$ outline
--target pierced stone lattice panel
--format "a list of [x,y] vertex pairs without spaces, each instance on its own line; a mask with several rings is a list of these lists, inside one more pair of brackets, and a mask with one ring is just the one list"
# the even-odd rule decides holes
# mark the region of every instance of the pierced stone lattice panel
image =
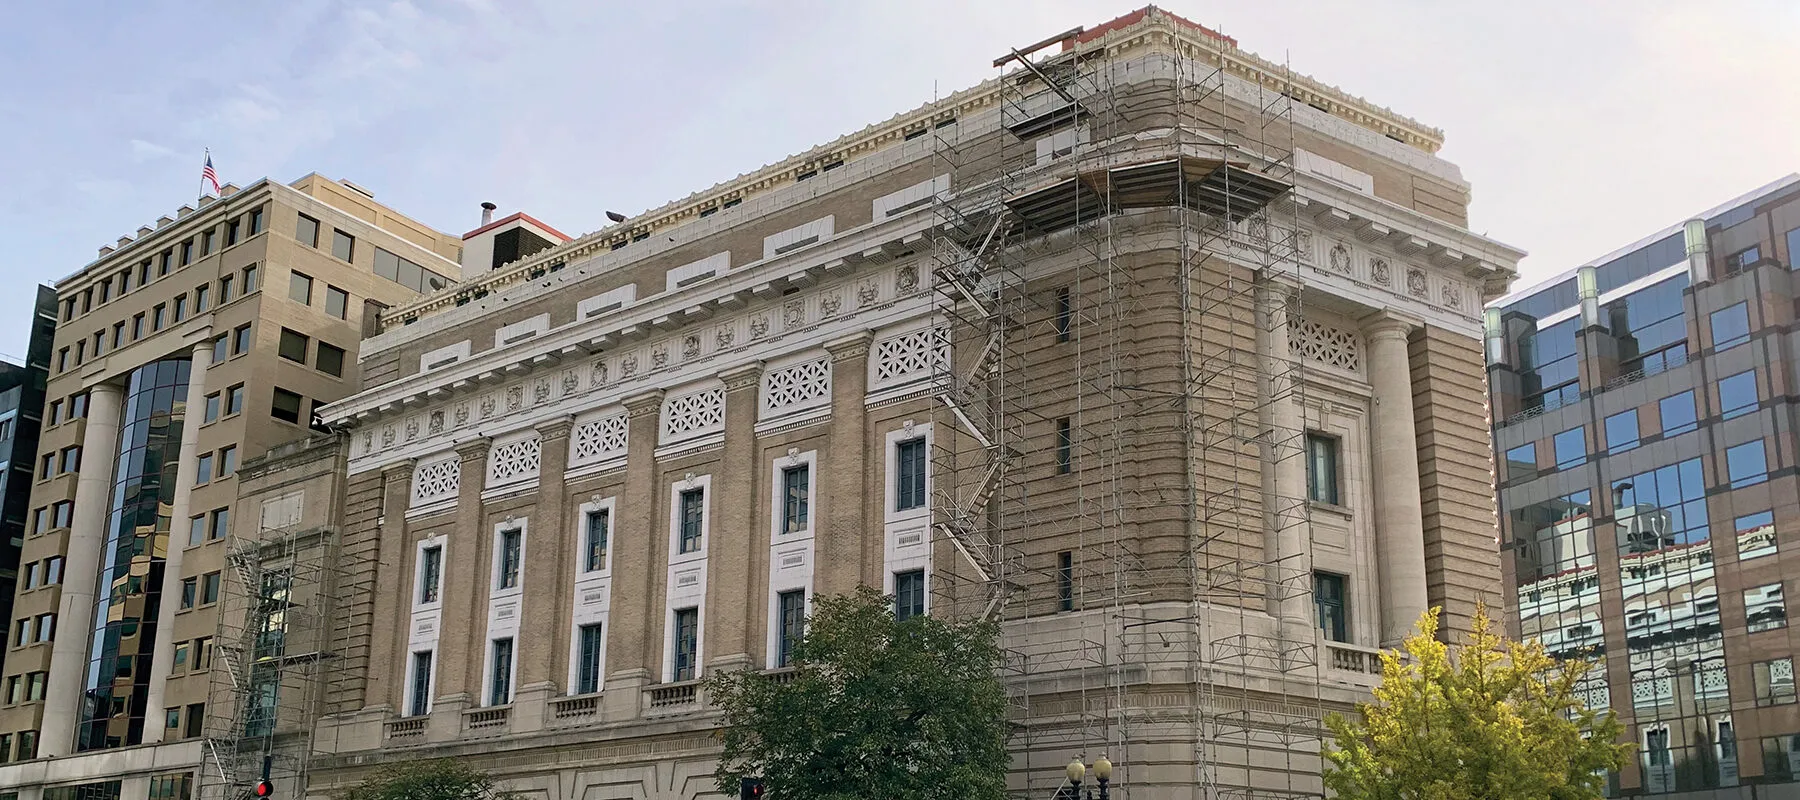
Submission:
[[1290,351],[1295,355],[1333,367],[1359,373],[1362,368],[1360,339],[1355,333],[1301,317],[1290,325]]
[[421,465],[414,471],[410,506],[417,507],[457,496],[460,484],[460,458],[451,457]]
[[767,414],[776,414],[802,407],[818,405],[822,400],[828,402],[831,390],[830,359],[822,358],[817,360],[770,372],[765,375],[763,390],[763,411]]
[[571,466],[593,463],[626,455],[628,440],[628,422],[624,412],[576,425],[571,437]]
[[528,438],[494,446],[490,452],[488,462],[488,487],[517,483],[535,478],[539,473],[541,461],[541,440],[535,436]]
[[942,361],[947,355],[940,332],[933,328],[892,337],[875,343],[871,360],[872,380],[877,386],[928,377],[936,364]]
[[663,409],[663,439],[664,443],[696,437],[722,429],[724,421],[724,392],[721,387],[669,399],[665,403]]

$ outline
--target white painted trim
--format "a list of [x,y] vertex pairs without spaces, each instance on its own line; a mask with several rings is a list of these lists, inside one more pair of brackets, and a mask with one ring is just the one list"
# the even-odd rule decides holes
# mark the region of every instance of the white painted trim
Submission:
[[[610,593],[612,559],[616,548],[618,524],[617,496],[596,496],[578,506],[577,551],[571,560],[574,573],[573,588],[569,600],[572,608],[565,692],[573,696],[578,681],[580,648],[579,630],[583,625],[596,624],[602,625],[598,691],[604,691],[610,632]],[[601,510],[608,514],[608,547],[606,561],[598,571],[586,572],[587,515]]]
[[[887,594],[895,594],[895,573],[923,569],[926,581],[925,612],[931,611],[931,596],[929,588],[934,578],[932,567],[933,536],[930,526],[934,501],[934,471],[932,461],[933,431],[931,423],[905,420],[901,426],[884,434],[883,488],[884,534],[884,562],[883,591]],[[902,512],[895,511],[898,443],[920,438],[925,441],[926,501],[923,507]]]
[[420,362],[419,373],[425,373],[452,365],[469,358],[472,353],[472,345],[471,340],[465,339],[454,344],[427,352],[420,356]]
[[[666,576],[663,675],[664,682],[673,681],[675,645],[674,614],[676,610],[692,607],[697,609],[697,635],[695,663],[695,678],[702,677],[704,666],[707,578],[707,555],[711,537],[710,532],[711,504],[714,497],[711,491],[711,475],[697,475],[692,478],[673,481],[669,489],[667,550],[669,556]],[[682,492],[693,489],[701,490],[703,499],[700,529],[700,548],[693,553],[679,554],[680,528],[680,505]]]
[[[672,482],[669,495],[668,518],[669,522],[667,547],[670,565],[697,560],[704,560],[710,543],[710,506],[714,496],[710,489],[712,475],[694,475],[692,480],[677,480]],[[681,497],[683,493],[698,488],[703,494],[701,525],[701,542],[698,550],[690,553],[680,553],[681,522]]]
[[[769,461],[769,492],[771,503],[769,519],[770,551],[768,562],[769,591],[766,599],[765,666],[772,669],[777,666],[779,638],[779,594],[793,590],[804,590],[808,614],[814,601],[815,549],[817,522],[821,520],[818,487],[819,474],[817,449],[775,457]],[[792,533],[781,533],[784,520],[783,488],[786,470],[802,466],[807,467],[807,526]]]
[[828,215],[765,237],[763,256],[765,260],[829,240],[833,237],[835,221],[834,215]]
[[494,334],[494,345],[496,349],[506,347],[546,333],[550,330],[549,313],[544,313],[498,328]]
[[937,199],[947,197],[950,189],[950,176],[946,173],[877,198],[872,203],[872,219],[878,221],[928,204]]
[[[510,706],[517,698],[519,688],[517,680],[520,657],[520,645],[517,632],[496,633],[491,631],[485,640],[483,680],[477,691],[473,707],[487,707]],[[490,702],[494,673],[494,645],[500,639],[512,639],[512,645],[509,663],[509,695],[505,703],[495,704]]]
[[724,251],[693,262],[670,269],[666,274],[666,284],[665,291],[672,292],[684,287],[726,272],[730,265],[730,251]]
[[426,646],[408,645],[404,670],[405,678],[400,717],[416,717],[412,714],[413,702],[412,692],[416,675],[416,656],[421,653],[431,653],[430,673],[426,678],[426,687],[424,701],[424,715],[429,715],[435,704],[436,677],[440,660],[435,638]]
[[[672,598],[665,613],[664,636],[664,652],[662,682],[667,683],[675,682],[674,646],[675,642],[675,615],[678,610],[692,608],[696,610],[696,634],[694,679],[705,678],[705,648],[706,606],[703,591],[699,597],[690,602],[677,602]],[[704,561],[699,565],[702,575],[700,583],[704,586]]]
[[631,282],[580,301],[576,308],[576,322],[581,321],[630,306],[636,301],[636,284]]
[[[771,541],[793,541],[813,538],[816,524],[819,519],[819,499],[817,487],[819,472],[817,465],[818,455],[816,449],[773,458],[771,462],[769,489],[771,502],[770,519]],[[786,470],[800,468],[807,468],[807,518],[804,526],[794,532],[786,532],[782,530],[785,519],[783,490]]]
[[[491,606],[496,600],[522,595],[525,583],[525,565],[529,547],[528,534],[529,518],[521,517],[496,523],[492,528],[490,555],[489,597]],[[503,565],[501,555],[503,542],[502,532],[517,529],[520,540],[518,579],[513,587],[501,587],[501,577]]]
[[[460,492],[460,483],[466,477],[461,474],[460,455],[452,450],[419,460],[414,466],[412,480],[409,489],[409,504],[406,514],[408,518],[425,515],[454,505]],[[428,470],[446,463],[456,463],[457,475],[456,484],[453,489],[442,494],[422,497],[420,491],[421,476]]]

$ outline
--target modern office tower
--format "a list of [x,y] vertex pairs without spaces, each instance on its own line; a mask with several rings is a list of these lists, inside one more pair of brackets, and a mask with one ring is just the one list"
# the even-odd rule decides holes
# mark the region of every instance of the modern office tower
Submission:
[[458,278],[459,239],[400,216],[354,185],[310,175],[290,184],[263,180],[187,206],[100,250],[98,259],[56,283],[55,335],[21,561],[40,565],[38,582],[16,593],[0,716],[1,786],[21,797],[176,798],[188,796],[201,764],[213,672],[232,656],[215,643],[228,540],[246,523],[232,516],[238,462],[307,433],[317,405],[351,394],[359,384],[358,345],[380,309],[409,302]]
[[1800,772],[1800,712],[1793,678],[1795,632],[1788,628],[1784,584],[1800,545],[1791,544],[1799,515],[1793,424],[1795,285],[1791,268],[1800,252],[1800,176],[1790,176],[1562,275],[1496,301],[1486,310],[1489,372],[1508,596],[1515,633],[1540,639],[1557,656],[1605,658],[1587,691],[1588,703],[1617,710],[1639,748],[1636,760],[1617,777],[1619,792],[1751,798],[1750,784],[1792,783]]
[[[46,285],[37,289],[26,352],[20,364],[0,360],[0,629],[7,644],[31,625],[29,620],[15,621],[12,611],[15,592],[53,584],[60,579],[61,560],[55,559],[21,562],[19,553],[24,542],[34,468],[48,368],[55,330],[57,305],[55,291]],[[0,674],[4,674],[5,657],[12,647],[0,645]]]
[[[260,738],[279,752],[277,792],[329,795],[389,761],[451,756],[543,797],[711,797],[716,717],[699,682],[720,669],[762,669],[779,681],[814,599],[868,584],[894,595],[895,614],[989,615],[1001,620],[1013,701],[1013,785],[1023,796],[1050,797],[1074,754],[1113,759],[1116,783],[1138,798],[1319,795],[1319,715],[1365,697],[1378,672],[1374,648],[1400,640],[1429,605],[1444,605],[1449,630],[1464,629],[1477,599],[1501,600],[1481,377],[1481,304],[1504,293],[1520,252],[1467,230],[1468,186],[1437,151],[1440,132],[1239,49],[1234,40],[1154,8],[1005,54],[1002,76],[673,203],[526,256],[384,314],[364,349],[365,390],[324,410],[343,440],[312,439],[259,464],[237,514],[264,517],[243,582],[257,587],[243,635],[283,638],[267,655],[274,671],[221,703],[260,710],[232,747]],[[223,797],[256,779],[241,769],[218,788]]]

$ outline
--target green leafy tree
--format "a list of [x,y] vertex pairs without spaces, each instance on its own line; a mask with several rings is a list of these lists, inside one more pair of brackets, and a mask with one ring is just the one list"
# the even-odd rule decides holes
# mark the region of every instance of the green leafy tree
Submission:
[[988,622],[953,622],[921,615],[897,622],[889,599],[865,587],[851,595],[820,599],[794,654],[794,671],[780,679],[752,670],[716,674],[706,682],[710,698],[725,712],[724,752],[715,775],[720,791],[735,797],[744,777],[760,778],[770,795],[785,800],[925,800],[930,799],[1003,800],[1007,765],[1006,695],[997,675],[1002,662],[995,625]]
[[342,800],[508,800],[512,795],[498,790],[490,777],[458,760],[442,759],[397,763],[381,768],[342,795]]
[[1617,743],[1623,728],[1612,711],[1588,710],[1577,695],[1582,681],[1596,665],[1589,661],[1552,659],[1539,642],[1510,643],[1494,632],[1485,608],[1478,610],[1466,642],[1454,650],[1436,639],[1438,611],[1427,611],[1403,646],[1407,660],[1394,650],[1383,654],[1383,678],[1372,703],[1359,704],[1360,720],[1334,715],[1327,721],[1337,745],[1327,750],[1326,784],[1341,800],[1585,800],[1603,797],[1607,771],[1622,767],[1632,746]]

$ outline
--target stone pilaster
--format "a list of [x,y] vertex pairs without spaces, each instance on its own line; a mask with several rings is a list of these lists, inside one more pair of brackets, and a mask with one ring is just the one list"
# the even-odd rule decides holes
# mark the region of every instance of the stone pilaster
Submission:
[[60,756],[74,752],[74,735],[87,668],[88,646],[91,639],[101,550],[104,541],[117,456],[118,437],[121,421],[122,390],[114,384],[99,384],[90,389],[81,461],[65,556],[64,578],[59,599],[57,633],[53,641],[50,668],[38,753],[41,757]]
[[1312,609],[1308,603],[1312,570],[1308,545],[1311,540],[1306,505],[1309,501],[1305,447],[1306,425],[1298,394],[1300,367],[1290,348],[1291,307],[1300,289],[1287,281],[1266,280],[1258,287],[1259,353],[1264,365],[1260,422],[1264,432],[1265,468],[1262,480],[1265,499],[1263,504],[1268,612],[1279,620],[1279,628],[1289,640],[1313,641]]
[[[188,533],[188,523],[198,450],[199,429],[203,423],[208,369],[211,362],[212,347],[209,343],[194,345],[191,352],[190,374],[185,401],[183,428],[180,440],[176,482],[171,504],[169,540],[165,549],[164,586],[178,586],[181,578]],[[163,707],[168,675],[172,665],[174,623],[179,603],[164,602],[159,605],[151,675],[146,692],[146,713],[153,715]],[[143,728],[142,740],[145,745],[161,742],[166,731],[162,724],[145,724]]]
[[1379,572],[1382,647],[1398,645],[1412,630],[1419,617],[1428,607],[1417,444],[1407,338],[1412,322],[1385,313],[1368,321],[1363,328],[1369,344],[1369,374],[1374,393],[1371,426],[1377,556]]
[[524,599],[519,638],[519,684],[510,729],[514,733],[540,728],[544,719],[544,707],[558,692],[558,684],[566,675],[565,646],[572,617],[571,601],[573,558],[579,550],[569,508],[564,477],[568,461],[572,420],[566,417],[538,425],[541,444],[537,499],[530,521],[530,533],[525,546],[523,583]]
[[831,359],[832,418],[827,450],[820,460],[819,484],[822,515],[816,529],[814,587],[816,596],[821,597],[852,592],[865,581],[878,588],[883,585],[879,574],[883,559],[883,530],[866,526],[865,485],[871,466],[866,428],[867,360],[873,335],[867,330],[826,343]]
[[666,530],[658,510],[663,506],[656,494],[658,469],[655,458],[663,396],[659,389],[623,399],[628,412],[627,472],[617,507],[611,547],[613,560],[612,623],[608,638],[607,712],[610,718],[635,717],[641,708],[642,687],[652,680],[661,651],[651,643],[659,641],[662,614],[654,608],[655,586],[664,578],[664,541]]
[[381,515],[377,521],[378,559],[371,625],[373,644],[391,647],[390,652],[371,651],[364,701],[367,705],[403,709],[406,702],[404,695],[405,675],[409,663],[407,644],[409,640],[414,581],[408,567],[413,549],[405,514],[410,507],[416,462],[410,459],[385,467],[382,473],[382,495]]
[[761,361],[723,371],[718,375],[725,384],[725,438],[720,462],[724,472],[712,485],[717,496],[712,503],[715,518],[706,547],[708,555],[707,620],[705,626],[707,663],[705,671],[737,669],[752,666],[758,619],[766,604],[756,592],[746,597],[746,589],[764,583],[757,579],[759,569],[766,572],[769,531],[758,515],[758,492],[766,490],[755,428],[760,408]]
[[484,641],[489,583],[487,579],[488,545],[487,526],[481,494],[485,487],[491,440],[483,437],[457,446],[460,474],[454,527],[448,537],[443,570],[444,594],[436,669],[436,697],[431,710],[428,737],[436,741],[460,737],[462,711],[479,703],[485,657]]

